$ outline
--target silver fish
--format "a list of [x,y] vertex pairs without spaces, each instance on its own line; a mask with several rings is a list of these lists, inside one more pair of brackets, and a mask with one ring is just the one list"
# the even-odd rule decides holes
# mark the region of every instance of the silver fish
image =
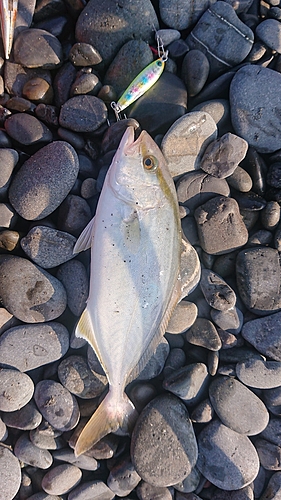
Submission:
[[137,376],[151,357],[164,333],[171,314],[181,295],[181,284],[179,276],[180,263],[181,233],[177,197],[173,181],[161,152],[147,132],[142,131],[138,139],[134,142],[134,130],[130,126],[125,132],[106,176],[95,216],[81,234],[74,249],[76,253],[91,247],[90,291],[86,307],[77,325],[76,336],[85,338],[93,348],[108,378],[109,391],[80,434],[74,450],[77,456],[85,452],[104,436],[111,432],[132,430],[137,416],[137,412],[125,392],[126,384]]
[[14,32],[15,25],[18,7],[18,0],[0,0],[0,14],[1,30],[4,49],[5,57],[7,59],[9,59],[10,54],[13,42]]

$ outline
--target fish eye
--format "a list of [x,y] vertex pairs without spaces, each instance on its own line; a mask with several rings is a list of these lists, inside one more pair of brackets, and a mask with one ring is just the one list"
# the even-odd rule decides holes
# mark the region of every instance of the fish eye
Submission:
[[156,170],[158,166],[158,160],[152,155],[150,155],[143,158],[143,165],[145,169],[152,172]]

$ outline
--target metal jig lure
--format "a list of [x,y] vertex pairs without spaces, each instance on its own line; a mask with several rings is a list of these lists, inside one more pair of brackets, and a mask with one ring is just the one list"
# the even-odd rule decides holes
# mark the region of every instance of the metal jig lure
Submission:
[[111,106],[115,113],[117,120],[120,120],[120,113],[150,89],[157,81],[160,77],[164,70],[165,64],[168,58],[168,51],[165,51],[163,44],[160,38],[156,36],[157,43],[157,47],[158,59],[154,61],[144,68],[130,84],[121,96],[117,102],[111,102]]

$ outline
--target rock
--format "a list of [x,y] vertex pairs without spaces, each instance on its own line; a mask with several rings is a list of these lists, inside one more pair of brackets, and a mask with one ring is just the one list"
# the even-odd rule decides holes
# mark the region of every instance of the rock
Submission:
[[269,165],[266,179],[268,184],[273,187],[277,188],[281,188],[281,164],[280,162],[276,162]]
[[161,40],[165,48],[167,46],[174,41],[180,39],[181,37],[181,35],[179,31],[174,29],[166,28],[164,29],[160,29],[156,31],[155,36],[155,37],[158,36]]
[[165,378],[175,371],[176,370],[184,366],[186,359],[186,358],[185,354],[183,350],[179,348],[173,348],[170,352],[170,353],[167,359],[163,370],[163,374]]
[[251,391],[236,379],[228,377],[219,377],[211,383],[209,389],[209,395],[211,403],[216,413],[224,425],[237,432],[249,436],[258,434],[266,428],[269,420],[269,415],[265,406],[261,400]]
[[[23,30],[18,36],[15,41],[13,50],[15,62],[29,68],[35,68],[54,69],[62,64],[63,56],[62,47],[58,39],[50,33],[44,30],[34,28]],[[36,50],[29,50],[32,46],[36,46]]]
[[112,468],[110,472],[107,480],[107,484],[111,491],[117,495],[123,497],[131,493],[133,489],[137,486],[141,479],[139,475],[136,471],[129,457],[126,457],[117,464]]
[[0,228],[2,229],[6,228],[8,229],[12,229],[15,225],[17,221],[18,218],[16,213],[12,206],[8,203],[0,203]]
[[281,45],[279,41],[281,33],[281,26],[279,21],[274,19],[266,19],[259,23],[256,29],[256,34],[259,39],[266,44],[266,46],[272,49],[280,54],[281,52]]
[[202,269],[201,274],[200,286],[204,296],[209,305],[214,308],[221,311],[226,311],[234,307],[236,300],[236,295],[232,288],[217,274],[210,270],[206,269]]
[[140,413],[143,409],[157,394],[155,387],[150,383],[142,382],[138,384],[134,384],[129,388],[128,392],[130,400],[132,401],[138,413]]
[[41,449],[55,450],[60,449],[65,447],[65,441],[61,436],[62,432],[55,429],[45,420],[35,429],[30,431],[29,436],[30,439],[34,445]]
[[261,246],[254,248],[246,249],[239,252],[236,261],[236,278],[238,290],[241,298],[247,309],[259,315],[264,315],[268,313],[278,311],[281,307],[280,282],[280,268],[278,251],[271,248]]
[[137,488],[137,494],[139,499],[142,500],[149,500],[152,498],[155,500],[173,500],[174,496],[173,498],[172,488],[159,487],[153,486],[148,483],[144,481],[141,481]]
[[140,381],[141,380],[149,380],[154,378],[159,375],[162,371],[166,360],[170,351],[169,344],[165,338],[163,338],[158,345],[153,355],[148,361],[142,370],[139,374],[136,380]]
[[65,231],[74,235],[77,237],[91,220],[92,216],[90,207],[86,200],[79,196],[73,194],[69,194],[65,199],[61,205],[59,209],[58,216],[58,227],[63,231]]
[[80,66],[84,67],[97,65],[102,62],[102,58],[97,50],[91,44],[85,43],[78,43],[80,42],[73,44],[69,53],[69,59],[74,66]]
[[76,238],[68,233],[44,226],[34,226],[25,237],[21,239],[21,246],[29,258],[38,265],[46,269],[55,267],[73,258],[73,249],[76,242]]
[[76,132],[92,132],[98,129],[107,119],[107,110],[106,106],[101,99],[92,95],[78,95],[67,100],[61,107],[59,118],[59,123],[61,126]]
[[18,410],[10,412],[3,413],[2,418],[4,423],[9,427],[19,429],[24,431],[27,430],[31,430],[37,428],[40,424],[42,420],[42,415],[38,410],[32,398],[28,403]]
[[218,255],[230,252],[242,246],[247,242],[248,236],[248,232],[242,219],[239,210],[238,204],[233,198],[229,198],[222,196],[218,196],[208,201],[196,209],[194,214],[197,224],[199,237],[201,246],[205,252],[214,255]]
[[39,120],[35,117],[26,113],[18,113],[13,115],[12,115],[5,120],[5,129],[11,138],[15,140],[22,145],[26,146],[50,142],[53,136],[51,132],[46,125]]
[[0,232],[0,249],[5,250],[9,252],[14,250],[18,245],[20,237],[19,233],[16,231],[8,230],[4,230]]
[[1,177],[0,184],[0,196],[1,198],[6,196],[11,181],[11,177],[14,169],[19,159],[19,155],[17,151],[13,149],[6,148],[4,149],[0,149],[0,173]]
[[233,308],[226,311],[220,311],[212,308],[210,314],[212,319],[217,326],[223,330],[226,330],[236,335],[241,331],[243,324],[243,320],[244,318],[242,313],[237,307],[233,307]]
[[259,438],[255,441],[255,445],[259,456],[260,462],[264,469],[269,470],[281,470],[281,447],[267,441],[266,439]]
[[68,500],[87,500],[89,499],[94,500],[98,500],[102,498],[104,500],[112,500],[115,498],[115,494],[109,489],[103,481],[99,480],[94,480],[92,481],[88,481],[76,487],[70,492],[68,496]]
[[216,125],[211,116],[200,111],[185,114],[185,115],[174,122],[163,138],[161,145],[162,151],[167,161],[170,172],[173,177],[180,175],[189,171],[196,170],[200,167],[200,163],[204,150],[210,142],[216,139],[217,133]]
[[239,166],[237,166],[233,173],[229,176],[228,175],[227,181],[230,186],[239,191],[243,192],[247,192],[251,190],[253,185],[252,179],[251,178],[249,174],[244,169]]
[[53,452],[53,456],[55,460],[70,463],[80,468],[80,469],[94,471],[98,469],[99,465],[97,461],[92,457],[88,456],[84,454],[78,457],[75,456],[74,451],[69,448],[65,448],[63,449],[57,450]]
[[189,172],[181,177],[176,185],[177,191],[178,201],[188,207],[191,212],[192,212],[198,207],[217,195],[229,196],[230,192],[228,184],[225,179],[219,179],[200,171]]
[[83,263],[77,260],[78,259],[74,259],[61,265],[57,273],[57,277],[62,283],[65,288],[67,296],[67,304],[71,312],[76,316],[80,316],[85,308],[89,290],[88,281],[88,277],[86,269]]
[[99,377],[97,373],[94,374],[90,369],[85,359],[81,356],[72,355],[67,357],[59,364],[58,371],[58,376],[61,384],[73,394],[83,399],[88,399],[100,396],[105,389],[107,385],[104,380],[104,376]]
[[275,472],[270,478],[266,488],[260,498],[260,500],[268,500],[266,499],[273,495],[273,499],[275,496],[276,500],[277,500],[278,496],[280,496],[281,488],[281,472]]
[[77,424],[80,416],[77,402],[74,396],[65,388],[57,382],[50,380],[41,380],[36,386],[34,396],[35,401],[44,418],[56,429],[64,432],[65,431],[73,429]]
[[275,415],[279,417],[281,414],[281,393],[280,386],[272,389],[264,390],[263,394],[263,398],[265,403],[267,407],[273,415]]
[[266,428],[262,431],[260,436],[266,440],[278,446],[281,446],[281,428],[280,419],[278,418],[271,417],[268,424]]
[[[230,100],[232,124],[236,134],[243,138],[260,153],[268,153],[276,151],[280,146],[280,133],[278,128],[279,118],[278,119],[279,102],[275,100],[278,93],[278,89],[281,88],[281,77],[279,73],[268,68],[252,65],[246,65],[237,71],[232,81],[230,88]],[[268,88],[269,91],[265,96],[263,88]],[[271,93],[270,89],[275,89]]]
[[6,369],[2,368],[0,371],[0,384],[1,388],[0,399],[0,411],[7,412],[12,412],[18,410],[26,405],[31,399],[33,395],[34,387],[33,381],[27,374],[11,369]]
[[51,470],[46,473],[42,480],[42,489],[47,493],[51,495],[62,495],[70,492],[73,488],[79,484],[81,480],[82,474],[81,470],[77,467],[73,465],[69,464],[63,464],[52,468]]
[[214,415],[214,410],[212,406],[209,398],[207,398],[197,405],[194,409],[191,414],[191,420],[196,423],[207,423],[211,421],[213,419]]
[[199,19],[201,15],[208,6],[210,2],[206,1],[203,2],[197,1],[188,9],[186,7],[186,3],[182,0],[178,0],[175,2],[171,3],[165,0],[160,0],[159,4],[160,14],[162,21],[168,26],[175,29],[179,30],[183,30],[189,27],[195,23]]
[[69,347],[69,334],[65,326],[56,322],[47,322],[35,325],[31,324],[16,326],[5,331],[0,338],[0,363],[17,369],[23,372],[28,371],[55,361],[65,355]]
[[187,88],[188,94],[190,96],[194,96],[200,92],[204,86],[207,80],[209,73],[209,62],[207,58],[203,52],[199,50],[190,50],[185,56],[182,65],[182,78]]
[[150,402],[141,413],[133,431],[131,445],[131,456],[132,462],[136,470],[143,480],[148,482],[153,486],[158,486],[162,487],[177,483],[181,481],[188,475],[195,464],[197,459],[197,445],[192,425],[185,407],[178,399],[171,395],[161,395]]
[[259,459],[254,446],[246,435],[239,434],[225,426],[217,420],[216,420],[205,426],[199,435],[198,440],[199,455],[198,456],[197,466],[201,473],[213,484],[222,489],[227,491],[240,489],[246,486],[252,482],[258,474],[259,466]]
[[26,161],[14,177],[9,190],[9,197],[11,203],[20,216],[28,220],[40,220],[52,213],[61,203],[74,185],[79,171],[79,164],[77,154],[71,145],[63,141],[55,141],[39,150]]
[[205,391],[208,381],[208,374],[206,365],[203,363],[192,363],[175,371],[163,381],[163,388],[181,398],[185,403],[187,405],[192,405],[197,404]]
[[206,318],[198,317],[194,323],[191,327],[186,333],[185,335],[188,342],[195,345],[198,345],[210,350],[215,351],[220,349],[222,345],[220,338],[216,329],[213,323]]
[[42,103],[47,104],[51,104],[53,100],[54,95],[52,86],[47,81],[39,77],[37,77],[30,80],[24,85],[23,90],[23,97],[37,104]]
[[281,344],[279,324],[280,325],[281,312],[273,314],[249,321],[242,327],[242,336],[261,353],[276,361],[281,361]]
[[26,464],[32,465],[33,467],[37,467],[40,469],[45,469],[49,468],[52,464],[53,460],[51,453],[47,450],[43,450],[34,445],[28,438],[28,433],[23,433],[15,443],[14,451],[15,455],[18,459]]
[[[181,482],[174,485],[174,487],[177,492],[186,493],[194,492],[197,488],[199,486],[201,475],[197,468],[196,469],[196,465],[191,471],[189,475]],[[182,498],[182,500],[187,497],[179,497],[178,493],[176,493],[177,500],[178,498]],[[189,500],[196,500],[196,498],[192,498]]]
[[174,334],[184,333],[193,324],[196,319],[198,310],[196,304],[184,300],[178,303],[173,313],[166,329],[166,332]]
[[8,431],[6,426],[2,418],[0,418],[0,441],[3,442],[8,438]]
[[218,129],[218,135],[221,136],[228,131],[230,122],[230,108],[228,99],[222,99],[216,98],[218,99],[212,99],[201,102],[192,108],[191,111],[199,111],[204,112],[210,114],[215,122]]
[[82,94],[97,96],[102,87],[102,84],[98,77],[95,73],[91,72],[90,68],[87,70],[85,69],[78,72],[74,82],[70,90],[70,96],[73,97]]
[[0,269],[1,273],[0,284],[0,293],[4,306],[12,314],[17,318],[27,323],[35,323],[53,320],[62,314],[66,307],[66,293],[62,284],[54,277],[46,271],[35,265],[26,259],[14,256],[9,256],[0,261]]
[[0,469],[1,467],[0,485],[1,495],[3,499],[8,500],[13,500],[15,497],[20,487],[21,481],[21,469],[19,461],[12,452],[7,448],[1,445],[0,450]]
[[207,173],[219,178],[226,178],[233,174],[238,165],[245,157],[247,152],[248,146],[247,142],[243,139],[231,133],[227,133],[215,141],[211,142],[207,147],[205,151],[200,164],[200,168]]

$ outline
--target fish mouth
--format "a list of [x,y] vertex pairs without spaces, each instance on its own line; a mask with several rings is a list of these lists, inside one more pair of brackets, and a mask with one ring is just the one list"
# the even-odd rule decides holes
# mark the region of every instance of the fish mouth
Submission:
[[149,153],[149,146],[151,139],[148,133],[144,129],[135,140],[134,128],[130,126],[126,130],[120,144],[120,150],[123,145],[123,153],[127,156],[132,156],[137,157],[135,156],[146,157]]

